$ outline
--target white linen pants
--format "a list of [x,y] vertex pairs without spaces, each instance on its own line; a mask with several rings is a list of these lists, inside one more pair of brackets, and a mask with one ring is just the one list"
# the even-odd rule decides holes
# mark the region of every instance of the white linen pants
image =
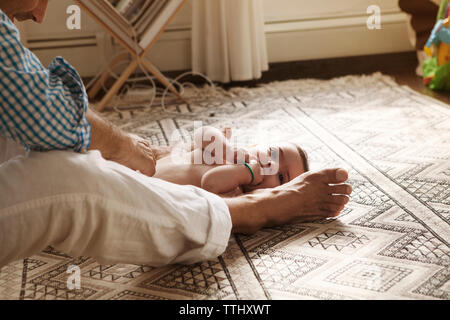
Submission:
[[119,263],[144,264],[159,266],[174,263],[190,263],[215,258],[223,252],[227,246],[231,230],[231,220],[226,202],[219,197],[196,187],[175,185],[159,179],[148,177],[116,163],[103,159],[99,151],[91,151],[86,154],[81,154],[70,151],[30,152],[26,155],[23,148],[0,136],[0,268],[10,262],[36,254],[50,245],[57,250],[73,256],[90,256],[105,264]]

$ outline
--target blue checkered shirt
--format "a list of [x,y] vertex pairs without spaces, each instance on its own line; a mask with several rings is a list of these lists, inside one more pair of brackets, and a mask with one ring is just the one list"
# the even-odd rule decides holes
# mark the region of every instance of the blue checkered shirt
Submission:
[[18,30],[9,18],[0,9],[0,135],[15,140],[27,149],[43,151],[58,149],[72,149],[78,152],[83,152],[88,149],[91,137],[91,127],[85,115],[87,110],[88,100],[84,86],[78,73],[63,58],[57,57],[51,62],[48,68],[44,68],[36,56],[21,44]]

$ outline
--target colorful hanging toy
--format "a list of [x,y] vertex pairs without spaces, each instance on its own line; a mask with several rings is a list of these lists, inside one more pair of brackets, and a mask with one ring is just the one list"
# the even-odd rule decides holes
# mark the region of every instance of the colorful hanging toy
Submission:
[[423,62],[423,70],[424,84],[434,90],[450,90],[450,21],[449,17],[450,11],[450,5],[447,0],[442,0],[438,14],[437,21],[424,48],[425,52],[430,58]]

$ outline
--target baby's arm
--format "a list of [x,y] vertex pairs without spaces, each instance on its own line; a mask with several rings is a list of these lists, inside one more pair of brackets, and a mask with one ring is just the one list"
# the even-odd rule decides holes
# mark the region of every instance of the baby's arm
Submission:
[[[224,165],[216,167],[206,172],[203,176],[201,182],[201,187],[210,192],[217,194],[221,194],[228,193],[243,185],[249,185],[252,181],[252,176],[249,169],[243,164],[238,165]],[[262,181],[261,168],[258,162],[254,162],[249,164],[254,174],[253,184],[257,184]]]

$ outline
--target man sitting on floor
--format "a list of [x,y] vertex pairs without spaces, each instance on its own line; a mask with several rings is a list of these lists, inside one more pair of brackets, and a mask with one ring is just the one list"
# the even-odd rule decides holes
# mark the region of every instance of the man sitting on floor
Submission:
[[326,217],[337,216],[347,203],[351,188],[346,182],[348,175],[344,169],[330,169],[306,173],[275,189],[263,189],[235,198],[225,199],[196,187],[177,185],[151,177],[155,171],[155,163],[165,150],[150,145],[147,140],[126,133],[102,119],[89,108],[86,92],[78,74],[63,58],[57,58],[45,69],[36,57],[20,43],[19,34],[13,23],[14,19],[43,21],[48,0],[0,0],[0,267],[10,262],[36,254],[50,245],[56,249],[72,256],[91,256],[101,263],[130,263],[157,266],[172,263],[190,263],[214,258],[223,253],[228,243],[230,232],[252,233],[263,227],[287,223],[295,218],[314,215]]

